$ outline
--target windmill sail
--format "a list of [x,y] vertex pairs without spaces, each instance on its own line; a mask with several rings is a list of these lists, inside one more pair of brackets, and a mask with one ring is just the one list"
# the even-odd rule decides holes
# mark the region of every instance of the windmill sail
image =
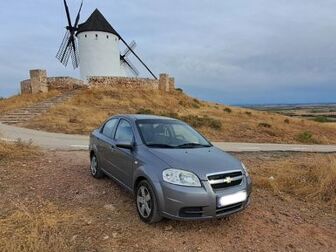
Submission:
[[71,56],[72,64],[75,70],[77,67],[78,69],[79,63],[78,48],[77,41],[75,34],[78,28],[78,24],[80,19],[80,15],[83,4],[83,1],[81,4],[77,15],[75,21],[74,25],[72,25],[70,13],[66,0],[63,0],[64,4],[68,25],[66,28],[67,30],[60,47],[57,54],[56,53],[56,58],[65,66],[67,66],[70,58]]

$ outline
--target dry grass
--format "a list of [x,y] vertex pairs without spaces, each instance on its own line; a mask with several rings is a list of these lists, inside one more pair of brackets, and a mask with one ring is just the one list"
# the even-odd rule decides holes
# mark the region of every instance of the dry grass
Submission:
[[[305,132],[309,132],[314,143],[336,143],[336,132],[334,126],[298,119],[294,119],[284,116],[267,112],[262,112],[234,107],[230,107],[213,103],[200,101],[177,91],[172,94],[166,94],[156,90],[148,90],[112,89],[95,89],[83,90],[76,96],[66,103],[58,106],[42,116],[36,118],[32,121],[25,124],[26,127],[33,128],[37,128],[49,131],[82,134],[87,134],[93,129],[100,125],[108,116],[126,113],[134,113],[145,111],[160,115],[166,115],[183,119],[190,123],[212,140],[227,141],[261,142],[280,143],[307,143],[306,139],[299,137]],[[207,121],[213,123],[204,123]]]
[[4,162],[6,162],[14,160],[22,160],[27,158],[28,157],[32,157],[37,155],[38,151],[37,147],[33,146],[29,143],[24,143],[19,138],[16,142],[12,143],[8,143],[1,141],[0,142],[0,164]]
[[[133,198],[112,181],[107,179],[96,180],[91,177],[88,171],[87,152],[48,152],[33,160],[25,162],[25,167],[20,160],[7,165],[0,179],[0,211],[0,251],[158,251],[217,251],[230,250],[262,251],[283,250],[289,243],[293,249],[305,251],[313,250],[332,251],[336,246],[334,238],[335,228],[335,215],[329,211],[325,204],[330,204],[336,195],[331,190],[335,187],[335,176],[330,174],[333,165],[321,172],[319,170],[320,165],[327,164],[331,161],[335,164],[336,156],[328,156],[313,154],[273,154],[267,153],[239,154],[248,165],[255,184],[251,206],[243,212],[226,219],[198,222],[163,221],[155,225],[146,225],[139,220],[134,207]],[[116,209],[107,209],[104,204],[112,204]],[[314,179],[322,184],[318,187],[314,186]],[[305,240],[311,233],[315,235],[313,239]],[[273,195],[287,196],[288,201]],[[303,198],[306,202],[299,201],[294,197]],[[250,241],[257,241],[261,237],[265,238],[256,243]],[[162,241],[166,241],[165,246],[161,248]],[[274,180],[269,181],[269,176],[274,176]],[[311,178],[313,182],[306,182]],[[306,170],[309,166],[312,171]]]
[[64,229],[64,225],[73,225],[76,220],[80,219],[78,215],[80,213],[61,211],[51,204],[49,204],[33,211],[27,209],[23,204],[16,202],[12,202],[17,209],[13,211],[5,218],[0,218],[0,243],[1,251],[22,251],[26,252],[31,251],[53,251],[57,252],[62,251],[71,251],[72,248],[70,240],[71,234],[68,233],[69,229]]
[[29,106],[43,101],[47,99],[55,96],[59,94],[59,91],[53,90],[51,92],[45,93],[33,94],[35,95],[26,94],[13,96],[5,99],[0,100],[0,115],[12,110]]
[[252,173],[254,184],[258,188],[271,190],[276,194],[281,196],[292,195],[306,201],[323,203],[329,205],[335,212],[336,208],[336,155],[311,154],[303,157],[281,158],[274,160],[264,160],[260,168]]

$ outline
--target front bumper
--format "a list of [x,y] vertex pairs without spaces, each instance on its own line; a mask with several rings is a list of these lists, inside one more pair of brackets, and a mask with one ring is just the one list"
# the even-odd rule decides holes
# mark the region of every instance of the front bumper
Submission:
[[[249,177],[244,177],[242,184],[228,188],[215,190],[211,186],[208,181],[202,181],[202,187],[198,188],[194,187],[187,187],[175,185],[164,182],[159,182],[155,186],[156,188],[160,187],[157,194],[160,211],[162,216],[167,218],[181,220],[192,220],[216,218],[222,217],[241,211],[247,207],[250,203],[251,185],[251,181]],[[232,194],[239,191],[246,191],[248,196],[246,201],[224,207],[217,207],[217,198],[226,195]]]

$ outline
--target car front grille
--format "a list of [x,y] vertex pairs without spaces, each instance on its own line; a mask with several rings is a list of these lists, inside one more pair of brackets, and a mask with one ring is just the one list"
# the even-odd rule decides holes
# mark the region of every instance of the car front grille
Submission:
[[213,189],[221,189],[235,186],[240,185],[243,179],[243,175],[241,171],[233,171],[231,172],[223,173],[219,174],[211,175],[208,176],[208,180]]

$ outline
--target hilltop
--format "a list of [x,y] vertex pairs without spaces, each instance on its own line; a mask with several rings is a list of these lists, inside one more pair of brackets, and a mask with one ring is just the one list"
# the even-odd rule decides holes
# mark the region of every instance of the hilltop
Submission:
[[[46,113],[26,122],[20,126],[54,132],[78,134],[87,134],[102,123],[108,117],[116,114],[131,113],[153,114],[169,116],[183,120],[189,123],[213,141],[257,142],[282,143],[304,143],[311,144],[315,143],[328,144],[336,143],[336,133],[334,125],[293,118],[273,113],[223,105],[199,100],[189,96],[178,90],[171,93],[163,93],[158,90],[146,89],[112,88],[96,88],[79,90],[72,98],[64,103],[54,107]],[[20,95],[14,99],[16,104],[20,104]],[[10,104],[5,100],[0,102],[0,107],[4,107],[4,103]],[[26,95],[21,98],[27,100]]]

